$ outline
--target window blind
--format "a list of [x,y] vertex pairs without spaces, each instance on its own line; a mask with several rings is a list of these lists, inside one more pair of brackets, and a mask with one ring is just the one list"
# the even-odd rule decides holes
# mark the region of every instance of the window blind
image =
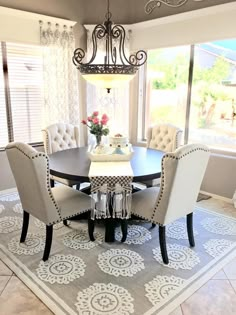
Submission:
[[8,133],[7,120],[6,111],[5,92],[5,88],[3,72],[3,62],[1,48],[0,50],[0,147],[5,147],[8,142]]
[[[1,71],[0,79],[3,84],[1,84],[0,95],[0,111],[1,127],[0,146],[3,147],[10,141],[20,141],[33,144],[34,143],[42,142],[41,127],[41,119],[43,102],[42,89],[43,84],[42,71],[42,62],[41,47],[11,43],[3,43],[1,54],[3,56],[2,61],[5,74]],[[8,97],[4,91],[4,79],[6,84]],[[6,119],[6,114],[9,116]]]
[[7,43],[7,59],[9,76],[10,96],[11,104],[14,141],[23,141],[29,143],[42,142],[41,127],[42,99],[42,59],[40,47],[34,46],[14,44],[12,43]]

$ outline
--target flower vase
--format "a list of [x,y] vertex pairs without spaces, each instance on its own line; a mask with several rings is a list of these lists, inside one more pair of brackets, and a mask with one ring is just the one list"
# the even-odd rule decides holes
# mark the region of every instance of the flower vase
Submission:
[[99,147],[101,144],[102,136],[100,135],[96,135],[96,143],[95,147]]

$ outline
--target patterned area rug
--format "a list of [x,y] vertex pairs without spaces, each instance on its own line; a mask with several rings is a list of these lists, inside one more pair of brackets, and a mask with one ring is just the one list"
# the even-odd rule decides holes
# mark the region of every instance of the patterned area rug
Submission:
[[45,234],[45,226],[39,221],[31,216],[29,233],[25,244],[19,244],[22,221],[22,207],[17,193],[10,193],[0,196],[0,257],[16,274],[55,314],[108,315],[120,315],[167,314],[171,311],[209,279],[231,259],[235,256],[236,248],[236,220],[201,208],[196,207],[194,216],[195,248],[190,249],[187,238],[185,220],[181,219],[168,226],[167,233],[168,252],[170,261],[168,266],[163,265],[160,253],[158,234],[158,228],[151,229],[151,223],[136,221],[130,222],[127,241],[123,244],[119,242],[121,238],[120,228],[115,229],[117,242],[110,244],[104,242],[104,228],[102,222],[96,224],[95,242],[90,242],[88,238],[86,221],[73,221],[68,228],[60,224],[56,224],[50,259],[45,263],[41,260],[44,248]]

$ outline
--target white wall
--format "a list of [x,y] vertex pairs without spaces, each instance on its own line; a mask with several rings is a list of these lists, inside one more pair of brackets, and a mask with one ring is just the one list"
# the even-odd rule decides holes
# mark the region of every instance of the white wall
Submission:
[[229,156],[221,154],[216,154],[212,153],[210,158],[204,178],[202,183],[201,190],[212,194],[222,196],[226,198],[232,199],[234,193],[236,189],[236,158],[232,156]]
[[57,23],[63,25],[72,26],[77,23],[72,21],[50,17],[43,15],[28,12],[2,7],[0,7],[0,41],[17,42],[36,45],[40,45],[40,41],[39,22],[40,20],[46,23],[50,21],[52,23]]
[[236,2],[225,4],[203,9],[196,10],[191,12],[181,13],[177,15],[171,16],[134,24],[131,27],[132,32],[131,49],[133,51],[140,49],[152,49],[182,45],[186,45],[224,39],[236,38]]

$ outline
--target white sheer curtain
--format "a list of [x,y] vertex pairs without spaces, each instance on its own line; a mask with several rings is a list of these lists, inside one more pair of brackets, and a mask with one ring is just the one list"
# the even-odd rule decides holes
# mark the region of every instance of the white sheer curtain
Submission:
[[79,111],[78,82],[77,70],[72,61],[72,58],[75,46],[74,37],[72,27],[68,28],[66,25],[61,26],[58,24],[54,25],[50,22],[45,25],[40,21],[40,40],[43,51],[43,65],[44,87],[44,95],[43,128],[51,124],[61,122],[70,123],[75,125],[80,122]]
[[[129,84],[125,87],[111,89],[110,93],[108,94],[106,89],[97,87],[88,83],[87,86],[87,112],[89,116],[95,110],[100,112],[101,114],[106,113],[109,118],[108,126],[110,131],[109,135],[112,135],[118,133],[129,136],[128,134],[129,130]],[[91,59],[92,51],[91,31],[87,31],[87,60]],[[100,63],[104,62],[105,49],[104,42],[98,41],[98,51],[99,57],[96,61],[100,59]],[[127,56],[129,52],[128,45],[129,47],[129,40],[126,35],[126,46],[125,48]],[[92,138],[89,134],[89,142],[92,142]]]

